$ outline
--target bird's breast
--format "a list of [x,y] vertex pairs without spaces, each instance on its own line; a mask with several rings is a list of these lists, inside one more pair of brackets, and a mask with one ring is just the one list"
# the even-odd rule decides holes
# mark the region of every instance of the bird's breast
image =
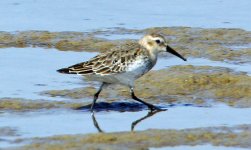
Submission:
[[149,59],[139,59],[135,61],[129,65],[128,66],[127,71],[126,69],[127,74],[128,74],[135,77],[136,78],[137,78],[143,75],[151,69],[152,69],[152,68],[155,64],[155,62],[153,62]]

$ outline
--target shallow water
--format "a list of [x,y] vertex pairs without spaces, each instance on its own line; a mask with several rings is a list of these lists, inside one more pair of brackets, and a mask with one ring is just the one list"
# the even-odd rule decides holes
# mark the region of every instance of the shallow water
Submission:
[[55,49],[31,48],[8,48],[4,49],[0,49],[0,69],[3,72],[0,77],[0,91],[1,97],[12,97],[32,99],[41,99],[46,98],[37,93],[47,90],[58,89],[66,89],[69,87],[76,88],[85,86],[87,83],[82,81],[80,76],[64,75],[55,71],[58,69],[72,65],[79,62],[87,60],[92,57],[98,53],[76,52],[65,52],[59,51]]
[[241,45],[227,45],[225,46],[233,50],[238,50],[251,48],[251,43],[247,44]]
[[[6,137],[6,139],[13,140],[16,138],[41,137],[66,134],[80,134],[97,133],[100,129],[104,132],[131,131],[132,123],[133,123],[149,114],[147,110],[136,112],[117,112],[113,111],[107,112],[96,112],[93,119],[90,112],[88,112],[77,110],[68,111],[64,110],[56,110],[54,111],[45,111],[21,113],[6,113],[0,114],[0,127],[8,126],[9,127],[17,128],[20,136]],[[134,131],[137,131],[149,129],[185,129],[190,128],[213,127],[226,126],[231,127],[236,125],[251,124],[250,116],[251,108],[234,108],[223,105],[217,105],[213,107],[175,106],[169,106],[167,111],[162,111],[154,114],[138,123],[134,127]],[[98,125],[95,126],[94,121],[96,121]],[[9,144],[5,142],[6,147]]]
[[173,57],[164,59],[166,58],[159,59],[157,64],[156,65],[154,69],[156,69],[156,70],[172,66],[181,65],[185,65],[202,66],[207,66],[220,67],[224,67],[237,71],[245,72],[249,75],[251,75],[251,64],[247,63],[241,64],[235,64],[233,61],[232,63],[228,62],[214,61],[204,58],[187,58],[188,61],[186,62],[183,61],[178,58]]
[[97,38],[102,38],[110,40],[123,40],[132,39],[136,40],[140,39],[143,35],[139,34],[109,34],[105,35],[107,34],[103,35],[105,34],[99,34],[101,35],[96,35]]
[[93,1],[88,1],[76,0],[72,1],[64,0],[56,0],[52,1],[48,0],[9,0],[7,1],[0,1],[0,16],[1,20],[0,29],[3,31],[30,30],[68,31],[84,31],[96,29],[100,29],[113,27],[144,28],[162,26],[184,26],[210,28],[240,28],[248,30],[251,30],[250,21],[251,15],[250,11],[251,1],[247,0],[241,0],[237,1],[233,0],[223,0],[217,1],[205,0],[207,1],[193,0],[188,1],[182,0],[164,0],[154,1],[156,0],[140,1],[127,0],[119,1],[110,0],[102,1],[95,0]]

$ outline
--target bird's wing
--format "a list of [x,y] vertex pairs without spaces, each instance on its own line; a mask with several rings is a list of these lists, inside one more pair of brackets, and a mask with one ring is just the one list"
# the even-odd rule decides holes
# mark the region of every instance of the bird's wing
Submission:
[[[128,65],[135,61],[136,57],[143,54],[145,52],[142,48],[138,43],[127,43],[129,44],[122,45],[104,53],[102,53],[93,58],[88,61],[73,65],[73,66],[68,67],[68,72],[64,72],[62,73],[67,73],[85,75],[91,75],[95,74],[102,75],[117,74],[125,72]],[[65,69],[67,68],[62,68]]]

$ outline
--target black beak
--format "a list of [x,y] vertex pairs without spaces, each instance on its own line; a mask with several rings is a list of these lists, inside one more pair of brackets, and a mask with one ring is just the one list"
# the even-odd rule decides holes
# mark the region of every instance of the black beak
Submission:
[[168,52],[184,60],[185,61],[187,61],[187,59],[182,56],[177,52],[173,49],[167,45],[166,48],[167,52]]

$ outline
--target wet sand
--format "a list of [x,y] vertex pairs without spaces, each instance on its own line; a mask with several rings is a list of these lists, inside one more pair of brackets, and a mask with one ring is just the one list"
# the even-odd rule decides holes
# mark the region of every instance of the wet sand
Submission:
[[234,127],[226,127],[204,128],[199,128],[179,130],[160,130],[154,129],[142,131],[132,132],[120,132],[95,134],[79,135],[73,135],[55,136],[47,138],[37,138],[33,139],[34,143],[30,145],[26,146],[20,149],[78,149],[117,149],[146,149],[149,147],[178,146],[176,145],[192,145],[211,144],[216,146],[239,147],[246,148],[250,148],[250,141],[251,135],[249,126],[238,126]]

